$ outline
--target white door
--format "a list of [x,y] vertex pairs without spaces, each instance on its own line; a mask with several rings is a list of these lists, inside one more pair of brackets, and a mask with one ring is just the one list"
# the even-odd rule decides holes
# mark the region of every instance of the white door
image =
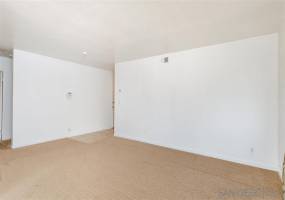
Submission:
[[3,130],[2,132],[3,128],[3,71],[0,71],[0,135],[1,133],[0,141],[4,140],[3,139]]

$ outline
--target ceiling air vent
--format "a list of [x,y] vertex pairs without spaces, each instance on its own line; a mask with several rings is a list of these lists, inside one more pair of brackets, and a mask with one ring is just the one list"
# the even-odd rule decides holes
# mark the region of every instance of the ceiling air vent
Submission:
[[169,62],[169,58],[168,57],[164,57],[162,60],[162,63],[168,63]]

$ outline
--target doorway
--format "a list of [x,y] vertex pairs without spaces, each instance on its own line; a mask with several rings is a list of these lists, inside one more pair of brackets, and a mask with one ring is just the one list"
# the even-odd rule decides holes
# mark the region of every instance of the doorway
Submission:
[[4,105],[3,107],[4,101],[4,75],[3,71],[0,71],[0,149],[5,149],[10,148],[11,140],[5,140],[3,134],[4,134],[3,131],[3,119]]

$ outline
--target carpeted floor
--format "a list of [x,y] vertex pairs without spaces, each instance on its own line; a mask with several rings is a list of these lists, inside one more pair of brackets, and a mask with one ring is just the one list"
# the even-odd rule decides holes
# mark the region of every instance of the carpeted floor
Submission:
[[88,135],[81,138],[65,139],[14,150],[0,149],[0,200],[7,200],[244,200],[255,200],[259,199],[270,200],[281,200],[280,181],[277,174],[273,172],[219,160],[146,144],[113,137],[109,132],[103,135]]
[[0,141],[0,149],[5,150],[6,149],[10,149],[11,145],[11,140],[6,140],[4,141]]

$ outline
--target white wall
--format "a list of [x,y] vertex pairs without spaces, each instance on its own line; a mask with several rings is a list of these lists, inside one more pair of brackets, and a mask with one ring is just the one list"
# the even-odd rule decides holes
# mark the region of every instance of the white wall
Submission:
[[[279,135],[279,161],[280,173],[281,175],[283,161],[285,152],[285,13],[283,19],[283,20],[281,25],[279,41],[280,49],[279,47],[280,53],[279,52],[280,58],[280,78],[279,76],[280,84],[280,96],[279,94],[280,100],[280,108]],[[285,6],[284,8],[284,14],[285,12]]]
[[11,139],[12,133],[12,60],[11,58],[3,57],[0,56],[0,71],[3,71],[3,125],[2,123],[3,128],[2,132],[3,138],[3,140],[7,140]]
[[[13,148],[47,141],[96,131],[111,128],[113,123],[112,118],[112,71],[99,69],[94,67],[77,64],[44,56],[18,50],[14,50],[14,54],[13,105]],[[65,94],[71,90],[73,93],[73,98],[68,98]]]
[[115,110],[115,135],[121,137],[132,139],[186,151],[265,168],[277,170],[278,164],[278,34],[272,34],[238,41],[181,52],[168,54],[170,63],[165,64],[160,61],[163,56],[158,56],[116,64],[115,72],[116,80],[115,98],[116,102]]

